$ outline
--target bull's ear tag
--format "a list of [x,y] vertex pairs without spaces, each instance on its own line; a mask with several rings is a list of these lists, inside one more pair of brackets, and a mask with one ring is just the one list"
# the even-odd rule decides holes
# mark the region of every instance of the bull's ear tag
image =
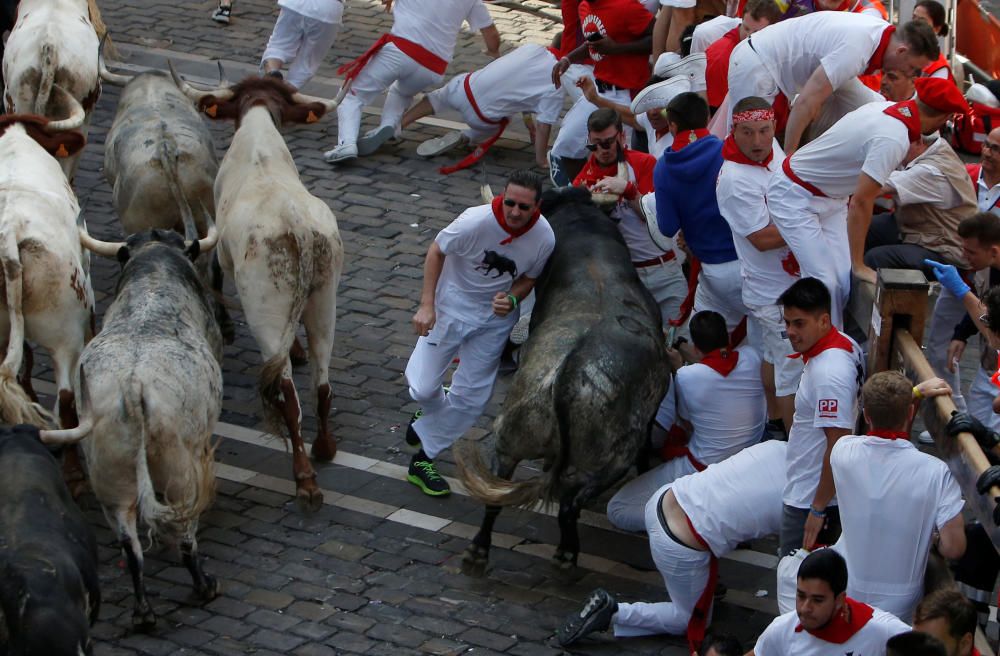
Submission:
[[69,153],[64,143],[60,143],[58,148],[55,153],[55,156],[64,158],[69,156]]
[[217,114],[218,107],[217,104],[213,104],[208,106],[204,109],[204,113],[214,118]]
[[316,122],[320,119],[316,115],[312,110],[310,110],[307,115],[306,119],[306,123],[311,123]]

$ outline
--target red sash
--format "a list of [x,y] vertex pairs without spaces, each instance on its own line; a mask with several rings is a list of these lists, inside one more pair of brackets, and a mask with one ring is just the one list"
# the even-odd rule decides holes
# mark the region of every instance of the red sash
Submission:
[[338,68],[338,74],[344,74],[346,82],[355,78],[369,61],[388,43],[392,43],[401,51],[422,66],[440,75],[445,73],[448,65],[447,61],[436,55],[417,43],[395,35],[387,33],[382,35],[367,51],[354,60],[343,65]]
[[795,174],[791,168],[790,163],[791,156],[789,156],[782,162],[782,170],[789,179],[815,196],[820,197],[828,197],[819,188],[805,181]]
[[710,555],[709,568],[709,574],[706,586],[696,603],[687,627],[686,635],[691,653],[696,653],[705,637],[706,629],[714,598],[714,594],[718,580],[718,560],[705,540],[700,536],[691,523],[690,518],[685,515],[688,526],[696,541],[706,549]]
[[454,165],[440,168],[439,173],[446,175],[467,168],[478,162],[501,136],[510,122],[506,116],[498,121],[489,118],[483,114],[474,97],[470,84],[471,73],[466,75],[463,81],[464,90],[470,105],[479,119],[487,124],[499,126],[497,132],[481,143],[477,145],[471,153]]
[[701,265],[699,260],[693,256],[689,258],[688,292],[681,305],[679,311],[679,317],[668,321],[670,326],[681,326],[685,323],[693,308],[693,304],[698,282],[698,277],[701,270]]

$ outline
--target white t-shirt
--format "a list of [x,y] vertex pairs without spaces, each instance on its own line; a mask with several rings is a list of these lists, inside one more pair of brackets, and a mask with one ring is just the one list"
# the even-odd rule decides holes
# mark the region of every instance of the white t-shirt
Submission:
[[655,129],[650,122],[645,112],[635,115],[636,123],[646,132],[649,155],[650,154],[658,159],[668,149],[672,146],[673,140],[673,135],[667,130],[661,137],[657,138]]
[[[840,333],[852,346],[851,352],[840,348],[828,348],[812,358],[805,364],[796,395],[793,423],[789,436],[787,455],[787,482],[783,495],[784,504],[797,508],[808,508],[812,503],[820,478],[827,441],[824,428],[854,429],[857,416],[859,391],[864,379],[864,370],[860,348],[852,339]],[[837,501],[835,496],[829,505],[836,505]]]
[[828,642],[816,637],[804,630],[796,631],[800,622],[795,610],[775,618],[760,636],[753,650],[754,656],[844,656],[850,654],[854,656],[884,656],[886,652],[886,641],[895,635],[909,631],[910,627],[894,616],[875,607],[873,616],[861,629],[845,642],[841,644]]
[[493,24],[492,18],[481,0],[395,0],[393,7],[394,20],[391,33],[417,43],[429,51],[447,61],[452,59],[458,35],[463,22],[467,21],[471,30],[479,31]]
[[493,313],[492,300],[497,292],[508,292],[514,280],[523,275],[534,279],[540,275],[554,247],[555,237],[546,219],[542,216],[528,232],[506,243],[510,236],[498,223],[490,204],[469,208],[438,234],[435,240],[446,257],[436,290],[435,310],[472,324],[483,325],[503,320],[514,323],[519,313],[513,312],[503,319]]
[[737,349],[739,356],[736,367],[726,377],[704,364],[697,363],[681,367],[676,373],[677,414],[692,424],[693,430],[688,447],[695,459],[705,464],[711,464],[725,459],[760,440],[766,420],[766,404],[761,377],[761,359],[753,348],[744,347]]
[[950,147],[944,139],[939,138],[902,170],[893,171],[889,176],[887,184],[895,190],[899,199],[899,205],[906,205],[926,203],[941,209],[951,209],[963,203],[963,198],[954,188],[949,179],[940,169],[922,161],[940,150]]
[[822,66],[834,90],[860,75],[867,69],[888,24],[880,18],[860,14],[837,11],[819,11],[804,16],[787,19],[766,27],[749,37],[752,47],[787,98],[794,98],[818,67]]
[[[793,172],[801,179],[815,186],[831,198],[846,198],[853,194],[860,174],[864,173],[881,185],[885,184],[892,172],[899,167],[905,157],[910,144],[907,127],[902,121],[883,112],[896,103],[886,101],[869,103],[849,113],[816,139],[799,149],[791,156],[790,165]],[[835,14],[840,12],[818,12]]]
[[[633,209],[628,201],[622,199],[611,211],[610,216],[615,220],[628,248],[631,260],[636,263],[664,256],[664,251],[652,241],[646,221]],[[626,163],[629,181],[636,182],[636,174],[631,164]]]
[[990,212],[1000,216],[1000,183],[991,188],[986,184],[981,171],[977,183],[977,202],[979,211],[984,212]]
[[740,26],[742,22],[742,18],[723,16],[717,16],[696,26],[693,34],[690,53],[704,53],[710,45],[719,39],[731,30]]
[[290,10],[307,17],[328,24],[341,24],[344,7],[341,0],[279,0],[278,6]]
[[734,244],[740,263],[742,279],[742,299],[745,305],[755,307],[773,305],[784,291],[798,279],[791,250],[786,246],[760,252],[750,241],[748,236],[765,228],[772,222],[765,200],[765,193],[773,173],[780,168],[785,154],[775,140],[772,160],[766,167],[724,160],[717,183],[717,200],[720,212],[732,231]]
[[708,466],[705,470],[678,479],[670,486],[679,504],[700,536],[704,539],[716,557],[722,557],[734,550],[740,542],[776,533],[780,529],[782,513],[780,498],[785,477],[784,462],[786,442],[771,440],[747,448],[721,462]]
[[536,44],[526,44],[490,63],[482,69],[471,73],[470,86],[480,111],[488,117],[496,119],[513,116],[528,111],[535,113],[537,121],[551,125],[558,124],[563,104],[563,90],[555,87],[551,80],[551,72],[558,59],[546,48]]
[[838,440],[831,453],[831,468],[838,492],[840,517],[844,529],[837,549],[846,559],[850,573],[847,593],[853,598],[878,607],[908,621],[923,594],[923,584],[932,534],[961,513],[964,505],[960,488],[943,460],[920,452],[908,440],[863,436],[847,436]]

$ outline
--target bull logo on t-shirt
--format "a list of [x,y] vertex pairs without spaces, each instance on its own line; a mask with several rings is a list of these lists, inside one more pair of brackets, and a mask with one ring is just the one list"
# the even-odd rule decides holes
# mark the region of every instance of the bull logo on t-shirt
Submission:
[[[583,18],[581,28],[584,38],[589,41],[599,35],[603,38],[607,36],[607,31],[600,18],[591,12]],[[593,47],[588,46],[589,56],[594,61],[599,61],[603,59],[603,55],[595,51]]]
[[483,276],[487,275],[492,271],[497,272],[492,278],[498,278],[506,273],[510,275],[513,281],[517,276],[517,267],[514,261],[492,250],[485,250],[483,260],[476,268],[476,270],[483,270]]

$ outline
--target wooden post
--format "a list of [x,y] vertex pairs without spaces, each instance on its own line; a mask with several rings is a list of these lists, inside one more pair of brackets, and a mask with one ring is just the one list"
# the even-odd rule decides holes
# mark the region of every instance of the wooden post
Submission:
[[917,270],[891,269],[879,269],[868,335],[869,350],[867,367],[868,375],[890,369],[893,365],[894,331],[899,328],[907,328],[919,345],[923,335],[928,303],[928,284],[922,272]]

